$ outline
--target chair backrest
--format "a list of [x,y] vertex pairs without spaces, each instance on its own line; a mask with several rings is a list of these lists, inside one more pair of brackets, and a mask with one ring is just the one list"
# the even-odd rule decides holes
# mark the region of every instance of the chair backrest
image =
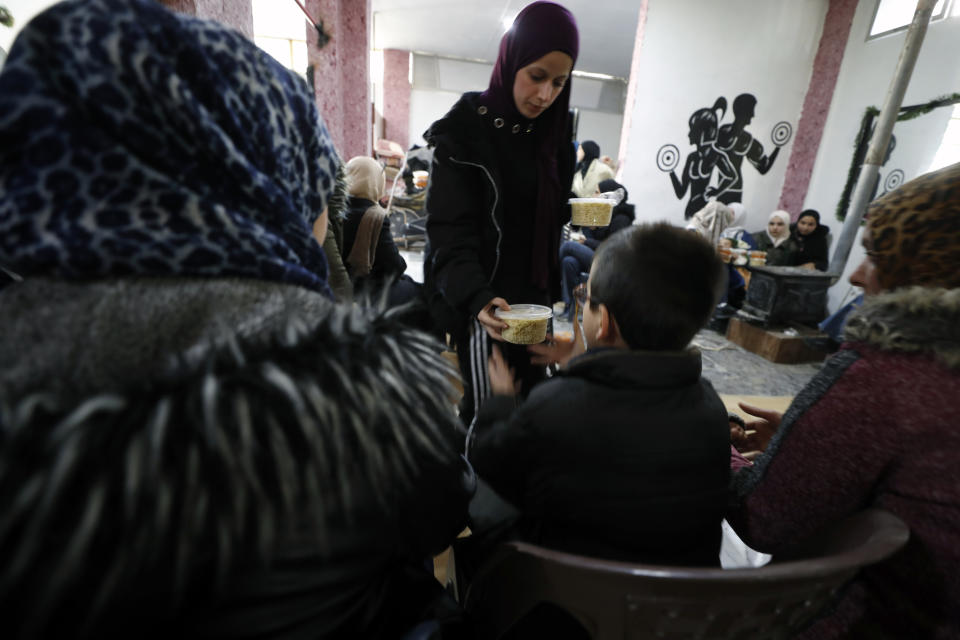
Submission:
[[787,638],[809,621],[860,568],[887,559],[907,542],[909,530],[897,516],[879,509],[868,509],[847,519],[794,549],[764,567],[743,569],[685,568],[634,564],[601,560],[548,550],[525,543],[505,543],[480,570],[467,591],[464,605],[477,625],[480,639],[498,638],[539,603],[558,605],[578,619],[595,640],[663,638]]

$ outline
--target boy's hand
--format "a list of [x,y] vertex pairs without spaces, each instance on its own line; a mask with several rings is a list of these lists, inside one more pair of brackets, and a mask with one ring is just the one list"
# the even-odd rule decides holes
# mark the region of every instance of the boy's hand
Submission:
[[541,343],[527,346],[527,350],[532,354],[531,359],[531,364],[544,365],[558,364],[561,366],[565,365],[572,355],[574,345],[573,341],[562,339],[555,339],[552,334],[548,334],[545,341]]
[[573,324],[573,338],[572,342],[562,339],[554,339],[552,334],[547,334],[545,342],[527,347],[528,351],[532,354],[531,364],[546,365],[556,364],[563,369],[570,359],[585,352],[586,345],[583,339],[580,323],[577,319],[579,315],[579,302],[576,307]]
[[491,388],[494,395],[500,395],[513,396],[517,394],[519,383],[514,380],[514,370],[508,366],[498,346],[493,345],[491,355],[488,361],[488,369]]

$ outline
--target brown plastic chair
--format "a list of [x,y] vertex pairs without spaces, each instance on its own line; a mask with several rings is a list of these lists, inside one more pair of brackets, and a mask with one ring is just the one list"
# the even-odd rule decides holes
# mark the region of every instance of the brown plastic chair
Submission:
[[601,560],[553,551],[523,543],[505,543],[480,570],[466,592],[465,605],[482,640],[498,638],[539,603],[553,603],[573,615],[596,640],[679,639],[787,638],[805,625],[860,568],[882,561],[903,547],[909,536],[909,529],[897,516],[880,509],[868,509],[848,518],[800,546],[777,556],[765,567],[743,569],[695,568],[643,565]]

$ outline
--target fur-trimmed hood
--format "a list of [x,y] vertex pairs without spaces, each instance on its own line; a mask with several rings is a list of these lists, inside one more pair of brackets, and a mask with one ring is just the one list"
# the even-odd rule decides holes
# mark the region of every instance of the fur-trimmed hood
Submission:
[[914,286],[866,297],[864,304],[851,314],[845,330],[845,340],[852,342],[864,342],[885,350],[928,354],[951,369],[960,369],[960,289],[950,289]]
[[239,563],[268,563],[293,528],[324,557],[358,537],[350,523],[374,514],[385,519],[384,530],[396,528],[397,509],[410,516],[433,488],[462,497],[463,514],[450,504],[447,513],[422,518],[425,530],[405,535],[439,551],[464,525],[469,483],[459,454],[463,440],[452,402],[454,371],[431,338],[401,325],[394,312],[335,305],[319,294],[297,287],[251,280],[129,278],[82,284],[32,278],[0,292],[0,552],[8,561],[0,573],[0,611],[16,613],[17,624],[93,625],[97,614],[107,610],[111,619],[148,602],[147,614],[161,620],[195,591],[207,595],[233,577]]

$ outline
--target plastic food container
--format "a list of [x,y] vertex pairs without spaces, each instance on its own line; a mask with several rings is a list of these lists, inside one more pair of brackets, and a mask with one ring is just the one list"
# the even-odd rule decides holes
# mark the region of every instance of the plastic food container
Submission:
[[414,186],[418,188],[426,188],[428,181],[429,175],[428,171],[418,170],[412,172],[413,178]]
[[576,226],[597,227],[602,227],[609,226],[611,220],[614,201],[606,198],[575,198],[569,200],[572,209],[571,220],[571,224]]
[[536,344],[545,341],[548,321],[554,314],[549,307],[531,304],[514,304],[508,312],[498,308],[494,315],[509,326],[502,331],[502,337],[508,342],[515,344]]
[[752,250],[749,253],[749,262],[750,266],[764,266],[766,263],[766,251]]
[[734,265],[746,265],[748,262],[748,253],[747,249],[741,249],[733,248],[729,251],[731,251],[732,257],[732,261]]

